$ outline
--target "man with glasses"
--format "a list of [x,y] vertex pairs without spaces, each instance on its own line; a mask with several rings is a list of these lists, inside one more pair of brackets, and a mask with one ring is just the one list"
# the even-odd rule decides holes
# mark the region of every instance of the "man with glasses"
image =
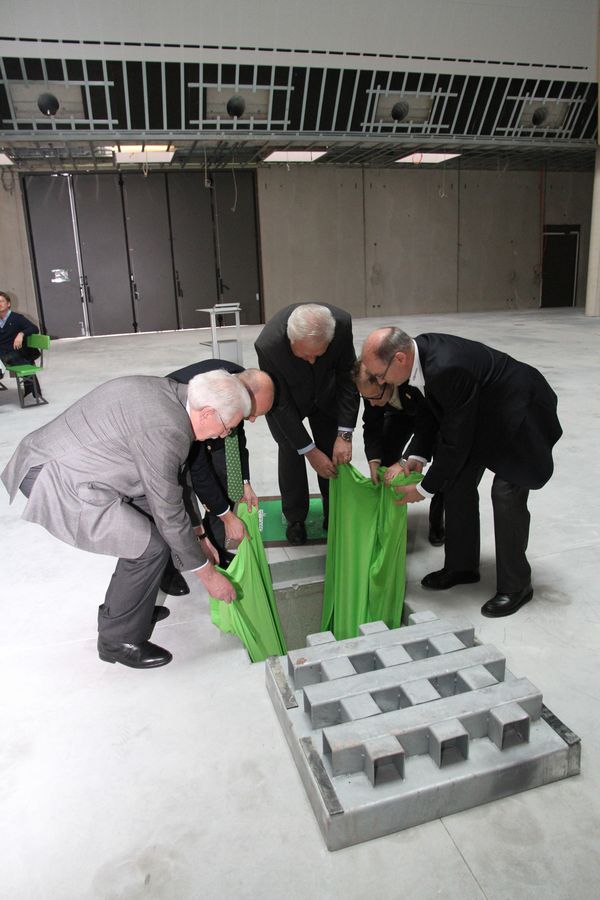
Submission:
[[[219,565],[226,569],[234,556],[227,551],[225,544],[228,539],[238,544],[246,535],[246,529],[242,521],[233,511],[235,504],[228,494],[228,478],[224,440],[224,434],[204,441],[195,441],[190,452],[188,462],[192,485],[194,492],[206,510],[202,526],[219,555]],[[275,386],[271,377],[257,368],[245,369],[236,363],[222,359],[208,359],[190,365],[170,373],[167,377],[185,385],[196,375],[212,371],[223,370],[234,374],[247,389],[251,399],[251,409],[246,421],[254,422],[258,416],[264,415],[272,408],[275,396]],[[258,498],[251,485],[248,453],[243,420],[235,429],[243,484],[243,495],[239,501],[247,503],[249,509],[258,506]],[[185,579],[169,560],[160,588],[167,594],[178,596],[190,593]]]
[[[365,451],[373,484],[379,484],[379,466],[387,467],[383,482],[388,485],[404,469],[403,451],[414,431],[418,401],[406,384],[400,387],[386,382],[382,384],[373,376],[369,374],[361,362],[357,361],[353,371],[354,381],[363,401],[363,435]],[[431,499],[429,510],[429,542],[434,546],[441,546],[444,542],[443,507],[443,494],[437,493]]]
[[244,385],[231,373],[220,371],[195,376],[186,386],[164,378],[134,376],[117,378],[95,388],[52,421],[23,438],[1,476],[12,502],[19,490],[29,499],[22,517],[45,527],[53,536],[77,548],[119,558],[98,614],[98,652],[101,660],[136,668],[151,668],[165,665],[173,659],[171,653],[149,641],[155,622],[167,616],[163,607],[155,607],[160,581],[169,555],[180,570],[194,572],[211,596],[230,602],[237,597],[232,583],[214,568],[212,551],[203,534],[197,536],[185,506],[180,478],[194,440],[222,437],[251,412],[251,399]]
[[418,502],[441,490],[445,496],[445,567],[423,577],[422,586],[435,591],[479,581],[480,530],[478,485],[486,468],[494,473],[492,492],[496,554],[496,595],[482,607],[482,615],[493,617],[511,615],[532,598],[531,571],[526,555],[530,518],[527,503],[529,490],[542,488],[553,473],[552,449],[562,433],[557,414],[557,398],[543,376],[534,368],[482,343],[443,334],[422,334],[413,339],[399,328],[388,326],[372,332],[365,341],[362,360],[368,372],[380,383],[407,384],[426,398],[419,406],[405,471],[420,471],[433,454],[433,461],[421,483],[396,489],[403,495],[400,504]]

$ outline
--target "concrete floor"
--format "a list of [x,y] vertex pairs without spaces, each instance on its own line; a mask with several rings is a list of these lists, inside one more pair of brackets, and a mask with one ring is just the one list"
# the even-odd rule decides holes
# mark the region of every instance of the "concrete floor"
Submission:
[[[557,392],[564,434],[555,451],[556,471],[552,482],[531,497],[532,525],[530,552],[536,593],[533,601],[510,619],[485,620],[478,610],[495,590],[489,478],[482,485],[482,582],[438,595],[421,590],[420,577],[442,564],[442,551],[428,545],[425,504],[410,508],[407,597],[419,608],[470,616],[479,638],[502,649],[514,674],[530,678],[543,692],[546,705],[582,738],[582,775],[333,854],[325,847],[264,686],[264,664],[251,665],[234,637],[221,635],[210,623],[206,594],[195,578],[188,598],[169,598],[171,617],[155,629],[154,639],[174,652],[172,665],[145,673],[98,661],[94,619],[115,561],[72,549],[19,518],[23,498],[10,507],[0,489],[1,558],[0,711],[0,897],[16,900],[278,899],[447,898],[505,900],[597,897],[599,880],[600,786],[600,606],[598,599],[600,436],[600,319],[586,319],[579,309],[412,317],[401,322],[410,332],[443,331],[482,340],[540,367]],[[209,355],[206,330],[54,342],[41,383],[50,405],[22,411],[12,382],[0,396],[0,469],[22,436],[57,415],[74,400],[104,380],[131,373],[161,374]],[[263,419],[248,428],[253,484],[259,495],[276,493],[276,449]],[[255,365],[253,342],[261,327],[244,327],[244,365]],[[368,332],[384,320],[355,321],[357,350]],[[355,465],[366,471],[358,439]]]

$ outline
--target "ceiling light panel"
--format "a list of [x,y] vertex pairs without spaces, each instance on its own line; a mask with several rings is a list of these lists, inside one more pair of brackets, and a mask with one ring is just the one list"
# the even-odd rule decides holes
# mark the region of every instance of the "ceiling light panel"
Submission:
[[263,162],[274,163],[298,163],[313,162],[325,155],[327,151],[296,151],[291,150],[287,151],[274,151],[264,158]]

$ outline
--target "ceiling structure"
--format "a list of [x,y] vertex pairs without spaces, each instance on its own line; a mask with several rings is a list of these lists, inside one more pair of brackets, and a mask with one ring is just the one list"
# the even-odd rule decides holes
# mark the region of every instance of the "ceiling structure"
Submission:
[[[274,48],[204,48],[214,59],[235,57],[234,50],[255,51],[255,62],[185,61],[185,46],[161,46],[159,59],[129,58],[126,45],[105,55],[98,46],[84,48],[89,57],[0,56],[0,148],[13,172],[115,171],[119,169],[185,170],[257,167],[272,150],[301,149],[327,151],[314,165],[386,168],[404,166],[395,161],[409,153],[442,152],[461,154],[443,164],[446,168],[529,169],[592,171],[597,139],[597,85],[583,70],[579,81],[572,67],[510,62],[511,73],[499,74],[483,60],[424,59],[363,54],[340,54],[297,51],[294,63],[278,64]],[[136,164],[118,164],[116,152],[131,149],[134,144],[146,157]],[[174,152],[170,162],[155,164],[146,146],[159,144]],[[299,63],[301,53],[311,54],[305,65]],[[276,58],[270,65],[259,60]]]

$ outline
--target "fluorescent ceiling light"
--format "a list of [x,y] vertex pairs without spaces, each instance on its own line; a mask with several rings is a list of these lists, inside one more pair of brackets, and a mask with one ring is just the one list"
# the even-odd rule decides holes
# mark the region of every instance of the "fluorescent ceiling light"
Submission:
[[0,153],[0,166],[14,165],[13,160],[12,160],[4,153]]
[[457,153],[434,153],[422,152],[420,153],[414,153],[402,158],[395,160],[396,163],[429,164],[438,164],[462,155]]
[[152,153],[157,152],[164,152],[169,151],[169,144],[121,144],[120,147],[116,145],[110,148],[113,152],[125,152],[129,153],[150,152]]
[[327,151],[308,151],[291,150],[287,151],[272,151],[262,162],[281,162],[285,163],[298,162],[312,162],[325,155]]
[[170,163],[174,155],[175,151],[163,152],[151,151],[153,152],[141,151],[115,151],[115,162],[123,164],[149,164]]

